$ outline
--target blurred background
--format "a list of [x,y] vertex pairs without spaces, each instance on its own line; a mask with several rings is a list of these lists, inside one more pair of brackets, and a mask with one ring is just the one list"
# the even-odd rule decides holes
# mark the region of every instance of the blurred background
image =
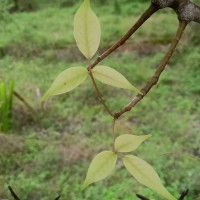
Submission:
[[[87,62],[83,57],[76,46],[73,36],[73,17],[82,1],[72,0],[0,0],[0,7],[0,199],[12,199],[6,186],[11,185],[21,199],[42,200],[54,199],[58,194],[62,194],[62,200],[129,200],[136,199],[135,193],[140,193],[152,199],[161,199],[152,191],[142,186],[133,179],[119,160],[115,171],[110,177],[87,188],[84,192],[80,192],[80,186],[84,179],[89,165],[92,159],[99,151],[111,149],[112,139],[111,120],[100,103],[89,79],[75,90],[67,94],[51,98],[42,107],[40,103],[41,97],[59,73],[68,67],[77,66],[86,66]],[[152,138],[145,142],[134,154],[148,161],[157,171],[170,192],[178,197],[180,192],[188,188],[190,189],[188,200],[200,200],[200,194],[200,65],[200,24],[191,23],[187,28],[179,46],[157,85],[152,90],[145,99],[130,112],[120,118],[116,124],[116,134],[153,134]],[[129,81],[140,89],[152,75],[168,48],[177,28],[178,22],[175,14],[170,8],[158,12],[118,50],[101,63],[114,68],[126,76]],[[134,23],[149,5],[150,0],[92,0],[91,4],[101,22],[102,32],[101,44],[97,55],[99,55],[121,37]],[[132,92],[98,84],[108,105],[113,111],[117,111],[129,102],[135,96]],[[199,0],[195,1],[200,4]]]

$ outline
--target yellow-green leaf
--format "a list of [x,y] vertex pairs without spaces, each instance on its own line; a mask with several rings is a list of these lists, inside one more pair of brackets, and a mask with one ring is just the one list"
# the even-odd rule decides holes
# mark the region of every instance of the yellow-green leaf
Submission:
[[135,135],[127,134],[123,134],[125,135],[122,135],[116,138],[115,143],[115,150],[118,152],[129,152],[133,151],[144,141],[150,137],[152,136],[150,134],[148,135],[139,136]]
[[150,188],[158,193],[164,197],[169,200],[176,200],[176,198],[170,194],[167,190],[163,185],[158,175],[151,165],[150,165],[145,161],[135,156],[129,155],[127,155],[123,157],[123,162],[127,170],[134,176],[137,181],[146,186]]
[[110,151],[103,151],[95,156],[95,157],[92,161],[90,165],[87,173],[86,178],[81,188],[84,189],[89,185],[92,183],[96,182],[105,178],[111,173],[116,163],[117,159],[117,155],[114,153]]
[[114,69],[106,66],[97,66],[91,71],[93,72],[93,76],[98,80],[105,84],[107,84],[115,87],[127,89],[136,91],[138,93],[142,94],[140,90],[139,90],[134,86],[120,73]]
[[86,68],[82,67],[73,67],[67,69],[60,74],[58,76],[54,81],[51,86],[42,98],[42,101],[44,101],[51,96],[62,94],[68,92],[72,90],[82,83],[86,78],[88,76],[88,72]]
[[90,0],[84,0],[84,1],[81,6],[76,13],[74,19],[74,35],[78,48],[87,59],[91,59],[96,52],[99,46],[100,42],[100,38],[101,32],[100,23],[97,17],[93,11],[90,6]]

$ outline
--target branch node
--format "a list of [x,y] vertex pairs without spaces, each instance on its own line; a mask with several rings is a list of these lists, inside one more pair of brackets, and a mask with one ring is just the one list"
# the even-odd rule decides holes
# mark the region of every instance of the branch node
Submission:
[[179,20],[182,21],[190,22],[193,21],[199,23],[200,23],[200,7],[195,4],[189,0],[151,0],[152,4],[155,8],[160,9],[167,8],[167,7],[171,8],[175,11],[177,15]]
[[157,77],[159,76],[153,76],[151,82],[152,80],[152,84],[155,85],[157,84],[159,78]]
[[101,56],[98,56],[97,58],[97,62],[100,62],[101,60]]
[[160,9],[164,8],[169,7],[173,4],[174,0],[152,0],[152,5],[158,9]]

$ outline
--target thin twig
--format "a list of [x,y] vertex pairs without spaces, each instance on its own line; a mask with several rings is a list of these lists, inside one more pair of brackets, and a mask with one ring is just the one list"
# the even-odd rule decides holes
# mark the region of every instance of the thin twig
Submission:
[[112,130],[113,144],[113,152],[117,151],[115,149],[115,144],[114,146],[116,137],[115,134],[115,123],[116,119],[114,118],[113,117]]
[[[122,38],[111,47],[107,50],[100,56],[97,58],[95,62],[90,65],[91,69],[97,65],[97,64],[103,60],[114,51],[126,42],[132,35],[151,15],[155,13],[158,9],[151,4],[150,6],[142,15],[138,20],[129,30]],[[89,66],[88,69],[89,71]]]
[[[8,188],[10,192],[14,199],[15,200],[20,200],[20,199],[13,190],[11,186],[8,186]],[[60,194],[59,196],[55,198],[55,200],[59,200],[61,196]]]
[[[184,198],[188,195],[189,191],[189,190],[188,188],[185,192],[184,190],[178,200],[184,200]],[[150,200],[148,198],[143,196],[139,194],[136,194],[137,197],[141,200]]]
[[118,118],[125,113],[129,111],[145,97],[154,85],[156,85],[159,79],[161,74],[165,68],[167,64],[172,56],[175,50],[188,23],[185,21],[180,21],[179,24],[179,26],[175,37],[172,42],[170,47],[164,58],[158,67],[156,71],[152,77],[150,81],[147,82],[146,86],[142,89],[141,90],[143,93],[143,95],[139,94],[126,106],[120,111],[114,114],[116,119]]
[[149,199],[139,194],[136,194],[137,197],[142,200],[149,200]]
[[138,20],[124,36],[117,42],[111,47],[107,50],[100,56],[97,58],[95,62],[91,64],[90,62],[91,60],[89,59],[88,69],[89,73],[90,76],[96,91],[99,98],[101,102],[105,108],[107,112],[110,116],[115,117],[113,113],[110,111],[105,102],[99,90],[92,73],[92,68],[96,66],[97,64],[103,60],[114,51],[119,47],[125,43],[138,28],[154,13],[157,11],[157,8],[154,7],[152,3],[150,6],[143,14]]
[[105,109],[110,116],[114,118],[114,115],[110,110],[106,104],[103,98],[101,93],[100,92],[95,80],[93,76],[90,63],[89,64],[89,69],[88,67],[89,74],[90,76],[95,89],[98,97]]
[[182,193],[179,199],[177,200],[184,200],[184,198],[188,195],[189,191],[189,189],[185,190],[187,191],[182,192]]
[[16,195],[11,186],[8,186],[8,188],[11,194],[15,200],[20,200],[18,196]]
[[55,198],[55,200],[59,200],[61,196],[60,194],[59,196]]
[[23,105],[27,105],[26,106],[31,112],[35,114],[36,113],[32,106],[28,103],[28,101],[24,98],[16,91],[14,91],[14,95],[22,102],[25,104]]

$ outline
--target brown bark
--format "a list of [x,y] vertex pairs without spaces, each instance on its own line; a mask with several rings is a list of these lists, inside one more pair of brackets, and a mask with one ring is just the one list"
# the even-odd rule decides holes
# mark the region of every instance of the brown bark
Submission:
[[189,22],[193,21],[199,23],[200,23],[200,7],[192,2],[188,0],[152,0],[152,4],[158,9],[166,8],[169,7],[173,9],[177,14],[179,20],[181,21],[185,21],[189,23]]
[[[118,112],[114,114],[114,118],[116,119],[118,118],[125,113],[129,111],[138,103],[142,100],[151,89],[154,85],[156,85],[158,81],[161,74],[165,68],[175,50],[175,49],[179,42],[186,26],[187,26],[187,24],[193,21],[194,22],[200,23],[200,7],[192,2],[188,0],[151,0],[151,4],[149,8],[144,12],[138,20],[127,32],[124,36],[111,47],[108,49],[92,63],[88,66],[88,71],[89,71],[102,61],[127,41],[135,31],[137,31],[144,23],[146,21],[157,11],[160,9],[167,8],[172,8],[176,13],[179,20],[179,26],[177,34],[173,41],[171,46],[165,57],[160,64],[155,73],[152,77],[150,81],[147,82],[145,87],[140,90],[143,92],[143,95],[139,94],[126,106]],[[104,101],[103,100],[103,105],[107,108]]]

